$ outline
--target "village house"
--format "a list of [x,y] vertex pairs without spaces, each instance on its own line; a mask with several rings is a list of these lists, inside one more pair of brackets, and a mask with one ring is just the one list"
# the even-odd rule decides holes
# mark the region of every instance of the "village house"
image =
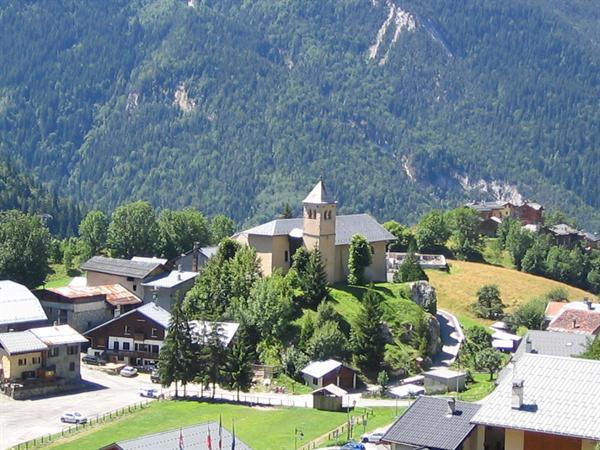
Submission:
[[508,218],[513,218],[519,220],[524,227],[537,232],[543,224],[543,206],[537,203],[526,201],[520,204],[516,204],[505,201],[485,201],[481,202],[474,202],[464,205],[474,210],[479,214],[481,220],[480,229],[481,233],[488,236],[495,236],[498,227],[502,222]]
[[201,247],[197,244],[195,244],[192,249],[172,259],[169,263],[174,267],[181,267],[182,271],[195,272],[199,272],[200,268],[204,266],[216,253],[218,249],[218,246]]
[[260,261],[263,274],[268,275],[278,268],[287,273],[292,264],[295,251],[302,246],[310,250],[317,248],[320,250],[328,281],[332,283],[346,280],[348,273],[348,261],[350,241],[354,235],[360,234],[370,243],[372,254],[372,264],[366,268],[365,274],[367,281],[386,281],[386,247],[388,242],[396,238],[368,214],[337,215],[337,202],[330,197],[323,182],[319,181],[303,201],[303,218],[278,219],[246,230],[236,234],[233,238],[244,245],[248,245],[256,249]]
[[[85,333],[90,342],[89,354],[101,356],[113,362],[137,366],[155,366],[158,362],[160,351],[167,333],[171,315],[167,310],[151,302],[143,305],[138,308],[127,312]],[[212,332],[214,326],[218,327],[221,341],[224,347],[229,347],[240,325],[236,323],[221,322],[189,321],[192,332],[201,337]]]
[[548,234],[554,239],[556,245],[569,248],[572,248],[584,240],[584,235],[578,230],[566,224],[558,224],[545,229]]
[[324,361],[313,361],[301,370],[305,384],[314,389],[318,389],[332,384],[341,388],[349,390],[356,389],[357,383],[357,374],[353,369],[339,361],[332,359]]
[[1,368],[0,377],[5,393],[15,398],[26,398],[32,396],[64,391],[76,386],[81,381],[80,366],[80,359],[81,345],[88,342],[85,338],[68,325],[35,328],[25,331],[5,333],[0,334],[0,356]]
[[598,420],[598,406],[600,402],[600,391],[597,386],[600,375],[600,361],[525,353],[514,365],[510,374],[504,377],[495,391],[487,397],[471,420],[472,423],[478,425],[479,440],[477,449],[536,450],[593,450],[600,441],[600,420]]
[[478,404],[457,401],[452,398],[446,399],[420,396],[407,410],[387,431],[381,440],[391,445],[391,450],[430,449],[441,450],[478,450],[476,425],[471,423],[471,420],[480,407]]
[[118,284],[142,299],[144,303],[153,302],[170,311],[173,301],[183,298],[185,294],[193,285],[197,272],[184,271],[180,266],[175,270],[170,269],[171,265],[166,259],[139,257],[134,257],[130,260],[95,256],[82,265],[82,269],[86,270],[87,286],[99,286],[109,284]]
[[512,358],[512,361],[517,361],[526,353],[531,353],[556,356],[573,357],[577,356],[584,352],[588,344],[589,337],[583,334],[564,332],[556,332],[536,330],[529,330],[524,337]]
[[547,331],[556,332],[567,332],[590,335],[596,335],[600,334],[600,311],[594,310],[583,310],[579,309],[563,308],[559,314],[551,321],[547,328]]
[[441,367],[423,373],[423,385],[427,394],[441,394],[449,392],[460,392],[465,389],[466,381],[466,373],[464,372],[451,370],[445,367]]
[[79,332],[84,332],[93,328],[140,305],[142,300],[119,284],[112,285],[72,287],[47,288],[35,292],[41,303],[49,319],[53,323],[69,325]]
[[9,280],[2,280],[0,283],[0,333],[11,331],[19,331],[26,330],[32,327],[46,325],[48,321],[48,319],[39,301],[31,291],[27,287]]

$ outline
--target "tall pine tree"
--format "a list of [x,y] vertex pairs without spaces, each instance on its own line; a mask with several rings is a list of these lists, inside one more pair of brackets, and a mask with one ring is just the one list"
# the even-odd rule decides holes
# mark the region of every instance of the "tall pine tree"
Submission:
[[385,341],[381,320],[382,316],[380,308],[380,296],[374,291],[369,288],[363,297],[361,308],[351,332],[351,344],[354,354],[354,364],[360,368],[366,374],[372,377],[379,372],[381,363],[384,355]]
[[231,348],[227,353],[222,373],[224,385],[228,388],[236,391],[238,402],[239,398],[240,390],[245,392],[251,387],[253,374],[251,364],[253,359],[253,355],[246,341],[247,339],[246,333],[242,330],[239,331]]

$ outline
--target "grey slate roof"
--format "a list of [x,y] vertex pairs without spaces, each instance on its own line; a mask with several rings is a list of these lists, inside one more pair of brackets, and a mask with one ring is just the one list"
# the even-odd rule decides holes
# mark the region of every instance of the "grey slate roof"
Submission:
[[564,332],[557,332],[534,330],[530,330],[521,342],[513,357],[513,361],[518,361],[526,351],[527,341],[531,342],[531,353],[547,355],[570,357],[580,355],[585,349],[590,336],[581,334]]
[[28,331],[3,333],[0,334],[0,345],[8,354],[12,355],[16,354],[34,352],[45,350],[49,347],[32,333],[28,329]]
[[[369,242],[390,241],[396,238],[389,232],[372,217],[367,214],[355,214],[353,215],[344,215],[336,216],[336,236],[335,245],[348,245],[353,235],[360,234],[364,236]],[[303,229],[303,218],[294,218],[292,219],[278,219],[252,228],[244,231],[243,233],[252,235],[275,236],[288,235],[295,228]]]
[[105,326],[137,312],[138,312],[160,325],[164,328],[168,328],[171,316],[169,312],[161,307],[152,302],[150,302],[138,308],[129,311],[96,327],[89,330],[83,334],[86,335]]
[[27,287],[9,280],[2,280],[0,283],[0,325],[39,321],[46,321],[47,317],[42,307],[40,302],[31,292]]
[[[124,450],[179,450],[183,448],[187,449],[208,450],[208,437],[209,429],[213,448],[214,449],[218,448],[219,432],[219,424],[216,422],[209,422],[200,424],[171,430],[115,443],[103,448],[118,448]],[[222,449],[231,449],[233,436],[228,430],[222,427]],[[236,436],[235,441],[235,446],[236,450],[252,450]],[[180,438],[183,445],[180,447]]]
[[316,204],[328,204],[335,203],[335,200],[328,194],[324,184],[321,179],[313,188],[311,191],[303,201],[303,203]]
[[[598,419],[600,400],[599,382],[600,378],[600,361],[525,353],[513,367],[511,372],[501,381],[497,389],[489,395],[473,418],[473,423],[504,428],[517,429],[600,441],[600,423]],[[523,380],[524,407],[517,409],[511,408],[512,385],[513,378]]]
[[455,403],[455,414],[448,415],[448,403],[447,399],[421,396],[409,408],[389,429],[383,437],[383,441],[420,447],[424,446],[432,450],[453,450],[459,447],[476,425],[469,423],[481,405],[459,401]]
[[105,257],[101,256],[94,256],[81,266],[83,270],[105,273],[116,275],[143,279],[147,276],[154,270],[162,264],[157,261],[138,261]]
[[580,231],[566,224],[557,224],[557,225],[550,227],[549,230],[551,232],[555,235],[561,236],[572,235],[572,234],[577,235],[581,235]]

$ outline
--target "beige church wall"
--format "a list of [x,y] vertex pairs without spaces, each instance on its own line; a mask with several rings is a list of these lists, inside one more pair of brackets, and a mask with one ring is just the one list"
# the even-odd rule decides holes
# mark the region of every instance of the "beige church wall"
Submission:
[[271,274],[273,269],[272,252],[272,238],[268,236],[262,236],[252,235],[247,237],[247,242],[246,244],[252,247],[257,251],[257,255],[261,262],[261,267],[263,275],[267,276]]
[[[280,268],[284,271],[282,272],[286,274],[290,267],[289,242],[288,235],[282,236],[276,236],[272,238],[271,245],[272,252],[271,261],[271,265],[273,271],[276,268]],[[287,261],[285,260],[286,252],[288,256]]]
[[349,245],[338,245],[335,249],[335,263],[334,282],[345,282],[347,278],[348,274],[348,263],[349,249]]
[[382,242],[376,242],[371,244],[373,252],[372,259],[372,264],[366,268],[365,273],[366,279],[369,281],[379,282],[386,281],[387,277],[386,276],[386,241]]

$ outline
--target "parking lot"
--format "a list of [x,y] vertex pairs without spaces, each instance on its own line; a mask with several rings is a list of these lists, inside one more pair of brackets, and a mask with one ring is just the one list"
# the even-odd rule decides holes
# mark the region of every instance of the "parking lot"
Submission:
[[26,400],[13,400],[0,395],[0,448],[4,449],[24,441],[40,436],[59,432],[69,425],[61,423],[60,416],[66,411],[77,411],[89,418],[145,400],[138,395],[138,387],[154,387],[160,389],[159,385],[152,385],[147,374],[141,374],[133,378],[126,378],[116,375],[111,375],[82,365],[81,374],[86,383],[85,390],[71,394]]

